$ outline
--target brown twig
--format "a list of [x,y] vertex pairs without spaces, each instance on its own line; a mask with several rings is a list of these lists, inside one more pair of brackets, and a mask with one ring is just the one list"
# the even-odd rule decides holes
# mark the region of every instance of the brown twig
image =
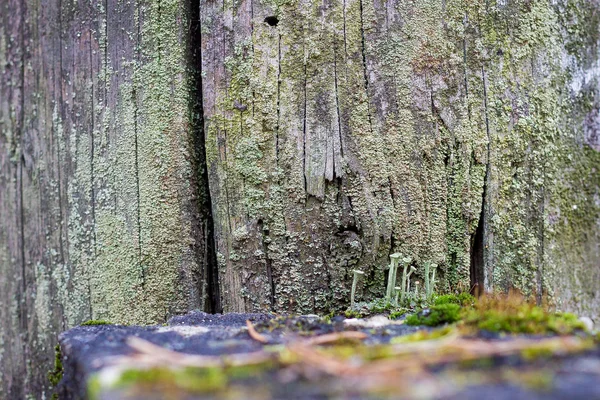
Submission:
[[264,344],[268,343],[268,339],[263,335],[257,332],[250,320],[247,320],[246,323],[249,335],[251,338],[259,342]]

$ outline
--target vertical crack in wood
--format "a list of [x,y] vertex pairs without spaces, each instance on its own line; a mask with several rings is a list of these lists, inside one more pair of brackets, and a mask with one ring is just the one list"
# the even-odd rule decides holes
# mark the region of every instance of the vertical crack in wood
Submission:
[[485,271],[485,255],[486,251],[485,246],[485,237],[487,233],[487,214],[486,216],[488,198],[487,193],[490,177],[491,134],[490,133],[488,113],[487,86],[485,71],[483,65],[481,68],[483,87],[484,114],[487,139],[487,158],[485,175],[482,194],[481,212],[476,230],[471,242],[470,257],[470,283],[472,292],[479,295],[484,293],[486,276]]
[[257,223],[257,228],[261,235],[261,240],[263,253],[265,258],[266,270],[270,291],[269,298],[271,311],[275,311],[275,284],[273,276],[272,260],[269,255],[268,243],[269,233],[268,229],[264,229],[264,224],[262,219],[259,219]]
[[470,119],[470,106],[468,100],[469,94],[468,85],[467,62],[467,44],[466,37],[467,33],[466,33],[468,22],[468,17],[466,11],[463,20],[463,36],[464,34],[463,41],[463,64],[464,74],[465,96],[467,101],[468,113]]
[[27,327],[28,316],[27,303],[27,286],[25,247],[25,219],[23,185],[23,169],[25,161],[24,152],[25,110],[25,36],[24,32],[25,26],[25,0],[21,1],[20,25],[19,29],[20,35],[20,49],[21,53],[20,78],[20,106],[18,136],[18,146],[19,160],[18,169],[19,179],[18,194],[20,226],[20,243],[19,243],[21,262],[21,290],[19,306],[20,325],[23,336],[23,357],[27,361],[27,349],[29,333]]
[[306,140],[307,118],[307,68],[308,58],[305,49],[304,72],[304,100],[303,131],[303,176],[304,190],[306,197],[308,197],[307,186],[306,156]]
[[343,28],[344,48],[344,56],[345,72],[347,78],[348,76],[348,63],[347,61],[348,57],[347,44],[346,23],[346,0],[344,0],[343,3]]
[[281,78],[281,34],[278,34],[278,60],[277,83],[276,104],[277,112],[276,135],[275,152],[276,150],[276,166],[279,167],[279,157],[280,145],[279,141],[280,127],[280,100]]
[[369,96],[369,87],[367,66],[366,51],[366,42],[364,25],[363,4],[363,0],[359,0],[360,12],[361,38],[361,48],[363,68],[364,85],[366,94],[367,115],[369,124],[370,133],[373,134],[373,127],[370,107]]
[[198,258],[197,263],[203,267],[203,275],[202,280],[199,284],[206,288],[206,293],[202,293],[205,300],[204,308],[206,312],[217,313],[222,313],[219,276],[216,250],[214,221],[208,175],[208,168],[205,138],[203,99],[202,64],[202,29],[200,16],[201,8],[201,0],[189,0],[188,6],[189,20],[189,35],[187,39],[187,52],[189,71],[189,80],[188,84],[189,96],[188,102],[190,129],[194,155],[195,187],[197,197],[200,225],[205,229],[200,229],[195,233],[198,246],[202,251],[196,253]]
[[[57,127],[55,126],[57,118],[53,118],[51,131],[53,136],[53,140],[56,144],[57,160],[57,173],[58,181],[57,185],[58,191],[59,213],[59,248],[61,259],[61,264],[65,265],[65,258],[64,243],[68,235],[65,234],[64,230],[67,224],[63,223],[64,216],[63,207],[62,184],[61,159],[62,155],[61,150],[61,138],[56,139]],[[60,33],[62,33],[62,0],[58,0],[58,15],[59,37],[59,61],[58,74],[55,73],[55,79],[57,79],[59,84],[59,93],[62,101],[62,75],[61,71],[62,65],[62,47],[60,39]],[[59,113],[58,109],[60,106],[55,104],[53,112],[53,116]],[[53,65],[55,72],[56,66]]]
[[[340,151],[340,158],[343,158],[344,154],[343,150],[341,117],[339,99],[338,77],[337,68],[337,51],[335,43],[333,47],[334,55],[334,81],[335,95],[337,115],[338,131]],[[335,166],[336,168],[335,155],[334,157],[333,167],[334,169],[333,177],[335,180],[336,175],[336,171]]]
[[[134,150],[135,158],[134,165],[135,163],[136,197],[137,204],[136,208],[138,244],[137,243],[138,257],[138,267],[140,271],[142,282],[142,287],[145,287],[145,266],[143,265],[142,248],[143,244],[142,239],[141,214],[140,176],[139,171],[139,143],[138,120],[139,116],[137,88],[137,81],[134,79],[132,92],[134,129],[134,136],[135,146]],[[141,17],[140,12],[141,6],[139,2],[136,2],[137,21],[136,26],[136,43],[135,54],[136,60],[135,67],[136,69],[140,68],[141,60],[141,32],[140,23]]]
[[145,271],[142,260],[142,239],[141,216],[141,203],[140,186],[139,163],[139,153],[138,130],[138,116],[137,91],[134,83],[132,91],[132,100],[134,103],[133,111],[134,139],[134,169],[136,185],[136,199],[137,203],[136,210],[136,218],[138,241],[137,245],[138,265],[140,271],[143,287],[145,284]]
[[90,69],[91,91],[91,118],[90,141],[90,175],[91,201],[92,235],[92,239],[93,241],[92,246],[94,258],[97,256],[96,246],[97,241],[96,232],[95,191],[95,172],[94,168],[95,156],[94,131],[95,127],[95,96],[94,75],[93,64],[92,41],[92,37],[90,32],[89,41],[89,55]]

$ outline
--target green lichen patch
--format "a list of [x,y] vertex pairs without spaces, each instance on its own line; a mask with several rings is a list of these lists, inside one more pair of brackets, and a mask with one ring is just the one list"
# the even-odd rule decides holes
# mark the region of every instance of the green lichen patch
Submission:
[[104,320],[89,320],[82,323],[81,326],[87,326],[106,325],[112,325],[112,323],[108,321]]
[[98,398],[99,393],[107,389],[126,392],[138,396],[160,393],[167,398],[180,398],[188,394],[200,395],[223,394],[221,395],[231,394],[239,384],[246,383],[251,384],[259,378],[276,367],[275,363],[269,361],[262,363],[248,365],[213,367],[179,367],[157,366],[149,368],[127,369],[119,374],[118,378],[108,384],[103,383],[104,379],[101,374],[94,377],[88,383],[88,395],[90,399]]
[[395,344],[409,343],[416,342],[439,339],[443,338],[447,338],[458,332],[456,328],[452,326],[446,326],[441,328],[432,330],[421,330],[412,334],[401,336],[396,337],[391,339],[390,343]]
[[224,370],[217,368],[187,368],[181,369],[153,368],[145,370],[126,370],[120,377],[114,387],[130,387],[134,386],[139,390],[143,391],[159,389],[168,392],[175,392],[182,391],[194,393],[204,393],[211,392],[225,388],[227,384],[228,380],[227,376]]

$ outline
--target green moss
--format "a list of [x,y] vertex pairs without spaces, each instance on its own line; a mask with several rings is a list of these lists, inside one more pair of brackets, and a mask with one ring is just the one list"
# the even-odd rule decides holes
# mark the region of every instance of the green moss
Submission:
[[[58,385],[61,380],[62,380],[63,374],[62,356],[60,346],[58,343],[55,347],[55,353],[54,370],[50,371],[47,375],[49,381],[51,385],[54,390]],[[52,395],[52,399],[58,399],[58,395],[59,394],[55,393]]]
[[476,300],[474,296],[470,295],[469,293],[464,292],[459,294],[447,294],[438,296],[434,298],[434,305],[451,304],[456,304],[462,306],[470,306],[474,305]]
[[456,328],[451,326],[447,326],[442,328],[431,330],[421,330],[415,333],[409,335],[401,336],[396,337],[391,339],[390,343],[395,344],[408,343],[429,340],[433,340],[442,338],[450,335],[456,332]]
[[408,309],[406,308],[398,308],[400,309],[396,309],[390,313],[389,317],[392,321],[393,320],[397,319],[408,312]]
[[181,369],[153,368],[144,370],[126,370],[120,377],[114,387],[129,387],[134,386],[140,390],[146,390],[159,387],[163,389],[181,390],[194,393],[203,393],[210,392],[222,389],[226,386],[228,381],[227,374],[221,368],[187,368]]
[[499,310],[490,310],[480,314],[477,310],[471,310],[465,314],[465,323],[469,326],[477,327],[478,329],[496,332],[538,334],[556,333],[559,334],[568,334],[578,330],[585,330],[585,325],[578,320],[576,316],[566,313],[551,313],[545,312],[541,307],[525,305],[515,313],[506,313]]
[[367,304],[367,308],[370,314],[379,314],[387,312],[393,309],[394,307],[393,305],[384,299],[379,299]]
[[[266,371],[275,367],[275,362],[266,361],[259,364],[253,365],[199,368],[195,367],[179,368],[172,369],[163,367],[146,369],[132,369],[124,371],[112,387],[118,389],[127,389],[127,391],[141,394],[158,390],[162,393],[171,393],[175,395],[179,393],[202,394],[218,392],[229,389],[233,381],[251,378],[255,379]],[[88,393],[97,391],[97,388],[88,385]]]
[[106,325],[112,325],[112,323],[108,321],[104,320],[89,320],[82,323],[81,326],[87,326]]
[[349,309],[344,312],[344,314],[346,318],[360,318],[362,317],[362,313],[358,311]]
[[500,297],[489,296],[480,299],[473,308],[466,309],[463,315],[464,326],[472,329],[496,332],[533,334],[569,334],[579,330],[585,330],[585,326],[574,314],[551,312],[527,301],[522,297],[514,294],[508,296]]
[[411,325],[416,325],[437,326],[446,323],[452,323],[457,322],[460,318],[460,312],[461,308],[458,304],[446,303],[448,304],[443,304],[431,306],[427,311],[410,315],[406,320],[406,324]]
[[101,390],[102,390],[102,385],[97,375],[93,375],[88,381],[87,386],[87,396],[89,400],[95,400],[99,398]]

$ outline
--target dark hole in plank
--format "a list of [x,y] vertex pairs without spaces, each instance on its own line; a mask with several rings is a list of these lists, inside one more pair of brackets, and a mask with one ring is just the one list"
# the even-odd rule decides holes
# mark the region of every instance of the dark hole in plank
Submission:
[[277,17],[275,16],[268,16],[263,20],[270,26],[277,26],[279,21]]

